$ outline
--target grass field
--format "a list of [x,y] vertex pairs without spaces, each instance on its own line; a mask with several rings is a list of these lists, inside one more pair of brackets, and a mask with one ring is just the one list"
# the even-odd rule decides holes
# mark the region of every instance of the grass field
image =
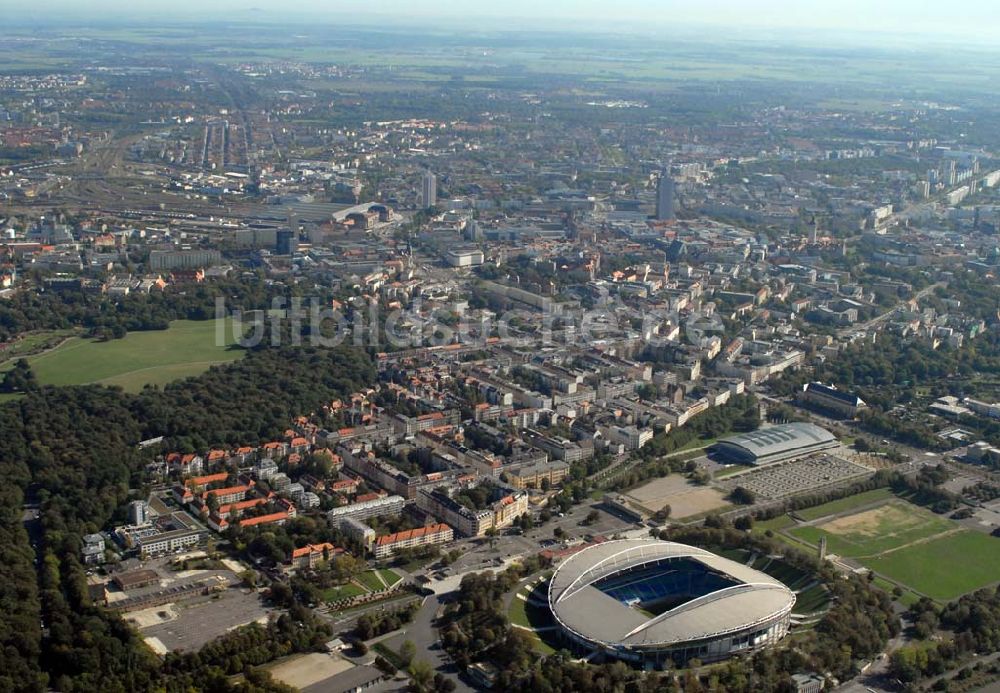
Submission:
[[382,578],[385,582],[390,587],[400,581],[402,578],[399,574],[389,569],[382,569],[378,571]]
[[385,588],[374,571],[367,571],[360,574],[356,577],[356,581],[359,583],[369,591],[373,592],[380,591]]
[[[399,582],[402,578],[397,572],[387,569],[369,570],[357,575],[351,582],[341,586],[329,588],[323,591],[323,599],[328,602],[334,602],[372,592],[379,592]],[[383,586],[382,579],[385,583]]]
[[363,594],[367,591],[362,587],[353,583],[348,583],[339,587],[335,587],[329,588],[323,591],[323,597],[326,602],[334,602],[350,598]]
[[[526,628],[545,628],[553,625],[554,621],[548,609],[531,605],[515,596],[508,612],[508,617],[511,623]],[[539,633],[532,631],[524,631],[532,640],[536,650],[546,655],[554,653],[558,647],[558,643],[555,639],[555,633],[551,631],[546,631]]]
[[755,522],[753,528],[753,532],[762,534],[769,530],[776,532],[785,529],[789,528],[795,525],[795,521],[788,515],[781,515],[772,519]]
[[733,464],[726,468],[721,469],[715,472],[713,476],[716,479],[721,479],[743,472],[749,471],[751,468],[744,465]]
[[[963,528],[958,524],[902,499],[892,497],[888,490],[876,490],[809,509],[799,514],[811,520],[821,519],[817,525],[792,527],[773,521],[776,532],[782,539],[817,545],[821,537],[826,537],[829,552],[855,560],[884,578],[877,578],[880,588],[892,593],[894,582],[904,586],[904,594],[897,600],[906,607],[925,595],[941,602],[949,601],[969,592],[1000,582],[1000,540],[979,532]],[[886,498],[890,499],[876,507],[849,513],[852,508],[861,508]]]
[[823,610],[829,605],[830,599],[829,594],[824,586],[817,584],[807,589],[796,595],[796,603],[794,607],[793,612],[797,614],[813,614]]
[[882,500],[888,500],[894,497],[892,491],[887,488],[882,488],[868,491],[817,506],[796,511],[796,515],[807,521],[810,521],[837,514],[875,503]]
[[242,356],[242,350],[232,347],[231,329],[227,324],[225,345],[216,345],[216,321],[174,321],[168,330],[129,333],[124,339],[102,342],[73,336],[51,351],[27,358],[40,383],[55,385],[76,385],[94,383],[119,386],[130,392],[136,392],[146,385],[163,385],[181,378],[198,375],[213,365],[234,361]]
[[814,545],[818,544],[821,537],[827,537],[828,552],[851,558],[873,558],[885,552],[956,529],[957,525],[924,509],[901,500],[894,500],[876,508],[830,520],[817,525],[797,527],[788,531],[791,535]]
[[908,589],[903,589],[903,593],[900,597],[895,597],[894,592],[896,585],[885,578],[880,577],[876,577],[874,581],[875,585],[887,593],[894,596],[892,597],[903,606],[908,608],[920,600],[920,596]]
[[868,567],[937,600],[948,601],[967,593],[1000,581],[1000,539],[971,530],[962,530],[958,532],[906,547],[877,558],[863,561]]

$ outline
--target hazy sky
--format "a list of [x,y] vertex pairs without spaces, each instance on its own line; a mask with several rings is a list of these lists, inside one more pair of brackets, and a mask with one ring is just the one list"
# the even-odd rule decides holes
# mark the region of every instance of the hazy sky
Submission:
[[612,21],[662,27],[700,25],[848,30],[986,37],[1000,37],[1000,0],[960,0],[953,2],[929,0],[280,0],[0,0],[0,15],[11,17],[28,15],[32,18],[59,17],[121,18],[142,13],[164,15],[182,20],[195,15],[216,17],[253,8],[260,20],[274,14],[296,20],[306,15],[358,23],[390,17],[452,23],[487,18],[509,18],[557,20],[561,23],[590,24]]

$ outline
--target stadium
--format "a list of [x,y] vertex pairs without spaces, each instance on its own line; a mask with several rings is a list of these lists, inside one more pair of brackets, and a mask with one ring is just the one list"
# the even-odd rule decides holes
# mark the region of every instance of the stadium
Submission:
[[713,455],[726,462],[757,465],[767,464],[803,456],[835,447],[839,444],[834,435],[828,431],[811,423],[795,422],[761,429],[729,437],[716,443],[711,450]]
[[705,664],[775,643],[787,633],[795,596],[783,583],[761,572],[705,550],[678,543],[648,539],[611,541],[591,546],[571,556],[553,573],[548,590],[548,604],[560,629],[572,642],[612,657],[659,668],[672,665],[682,666],[695,657]]

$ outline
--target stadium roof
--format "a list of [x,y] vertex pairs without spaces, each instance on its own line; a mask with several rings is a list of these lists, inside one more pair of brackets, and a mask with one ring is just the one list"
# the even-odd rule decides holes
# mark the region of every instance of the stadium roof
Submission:
[[[763,573],[705,550],[678,543],[648,539],[610,541],[587,548],[566,560],[553,575],[549,589],[549,604],[556,619],[563,627],[591,641],[611,646],[653,647],[714,638],[762,624],[790,611],[795,601],[795,595],[778,580]],[[655,617],[632,608],[593,586],[599,579],[642,565],[673,558],[693,560],[739,583],[689,600]]]
[[761,429],[733,436],[720,441],[716,445],[716,450],[724,453],[731,452],[737,455],[758,460],[774,459],[792,455],[799,452],[808,452],[832,447],[838,444],[835,436],[827,430],[813,424],[804,422],[794,422]]

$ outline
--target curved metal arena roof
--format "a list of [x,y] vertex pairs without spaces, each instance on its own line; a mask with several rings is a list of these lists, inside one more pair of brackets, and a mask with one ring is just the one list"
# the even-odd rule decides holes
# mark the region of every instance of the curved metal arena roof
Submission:
[[[592,546],[568,558],[553,574],[548,591],[549,607],[561,626],[588,641],[611,647],[634,647],[638,649],[654,649],[686,642],[716,638],[763,624],[790,612],[796,596],[783,584],[771,576],[705,550],[678,543],[648,539],[610,541]],[[739,583],[693,599],[656,616],[634,609],[594,587],[594,583],[615,573],[671,558],[691,559]]]
[[812,423],[796,422],[764,428],[730,437],[718,442],[717,446],[722,449],[735,447],[756,459],[764,459],[799,450],[820,449],[837,445],[836,437],[828,431]]

